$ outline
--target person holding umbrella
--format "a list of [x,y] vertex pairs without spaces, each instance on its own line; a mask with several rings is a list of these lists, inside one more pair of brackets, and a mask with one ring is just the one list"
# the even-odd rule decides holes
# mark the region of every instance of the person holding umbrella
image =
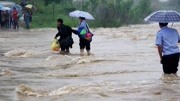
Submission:
[[156,37],[156,43],[158,50],[159,55],[161,60],[161,62],[163,66],[163,70],[165,74],[172,74],[177,75],[177,73],[178,69],[177,69],[179,61],[179,57],[180,53],[179,55],[180,50],[179,52],[178,42],[180,42],[180,38],[179,34],[176,29],[171,28],[167,27],[168,23],[159,23],[159,25],[161,29],[157,34]]
[[84,56],[82,55],[84,55],[84,50],[86,47],[87,53],[87,55],[91,55],[91,51],[90,53],[91,48],[90,46],[92,39],[93,34],[90,32],[89,27],[86,21],[86,19],[90,20],[94,20],[93,16],[87,12],[81,11],[76,10],[76,11],[71,12],[70,11],[69,16],[79,18],[80,22],[78,28],[78,30],[73,32],[78,35],[80,39],[79,38],[80,43],[79,41],[80,51],[80,55]]
[[24,19],[26,27],[26,29],[29,29],[30,19],[30,14],[28,10],[26,8],[24,15]]
[[89,33],[89,28],[87,22],[86,22],[84,17],[79,17],[80,23],[78,27],[78,33],[81,33],[79,34],[78,34],[80,39],[79,41],[81,42],[79,43],[80,49],[80,55],[82,55],[83,57],[84,53],[84,49],[86,48],[88,56],[89,55],[92,54],[90,52],[90,48],[91,50],[90,44],[92,40],[93,39],[87,40],[86,40],[82,34],[81,34],[84,28],[87,34],[88,31]]
[[173,75],[171,76],[177,77],[178,65],[179,61],[180,51],[178,46],[178,42],[180,42],[180,36],[177,30],[172,28],[170,28],[167,26],[169,22],[179,22],[180,20],[180,14],[178,12],[174,11],[158,11],[151,14],[151,15],[145,18],[145,21],[155,22],[159,22],[160,31],[157,32],[156,37],[156,41],[155,43],[157,46],[158,51],[163,69],[164,74],[166,74],[163,76],[169,75]]

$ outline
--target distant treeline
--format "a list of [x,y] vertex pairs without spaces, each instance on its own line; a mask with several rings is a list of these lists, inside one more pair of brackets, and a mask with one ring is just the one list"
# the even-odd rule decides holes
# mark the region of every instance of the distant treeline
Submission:
[[[56,25],[56,19],[60,17],[64,19],[66,24],[70,25],[71,26],[77,26],[78,22],[78,19],[68,17],[69,12],[70,12],[77,9],[78,10],[82,10],[86,11],[90,13],[94,16],[95,20],[93,21],[89,21],[91,27],[117,27],[125,25],[144,23],[143,19],[152,12],[156,10],[163,9],[173,9],[179,11],[180,11],[180,0],[171,0],[168,2],[160,2],[157,0],[27,0],[29,4],[32,4],[36,6],[37,10],[34,14],[33,17],[33,27],[55,27]],[[22,1],[20,0],[11,0],[19,3]]]

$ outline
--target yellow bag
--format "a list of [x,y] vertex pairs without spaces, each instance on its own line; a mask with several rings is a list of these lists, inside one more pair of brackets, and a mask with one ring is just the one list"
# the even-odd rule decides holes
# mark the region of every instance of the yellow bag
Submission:
[[54,51],[59,51],[60,47],[60,44],[58,40],[56,39],[55,38],[51,44],[51,49]]

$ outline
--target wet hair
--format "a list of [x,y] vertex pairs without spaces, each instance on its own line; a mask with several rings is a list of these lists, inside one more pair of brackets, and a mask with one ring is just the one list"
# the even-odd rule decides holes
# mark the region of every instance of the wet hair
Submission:
[[85,17],[79,17],[79,19],[85,20]]
[[62,23],[63,25],[63,19],[60,18],[56,21]]
[[159,23],[160,26],[163,27],[167,26],[169,24],[167,23]]

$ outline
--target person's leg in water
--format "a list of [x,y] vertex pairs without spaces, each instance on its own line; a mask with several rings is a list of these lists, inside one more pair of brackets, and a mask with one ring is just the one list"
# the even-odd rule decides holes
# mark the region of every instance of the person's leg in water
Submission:
[[5,26],[5,21],[2,21],[1,26],[3,30]]
[[19,21],[17,19],[17,30],[19,30]]
[[[61,55],[65,55],[65,51],[66,49],[64,45],[62,44],[61,43],[61,48],[60,53]],[[59,42],[60,42],[60,41],[59,40]]]
[[8,21],[7,19],[6,24],[6,28],[9,29],[10,29],[9,19]]
[[65,48],[63,48],[61,47],[60,53],[61,55],[65,55]]
[[90,41],[86,41],[86,45],[87,55],[91,55],[90,49],[91,49],[90,45]]
[[29,21],[27,20],[25,21],[26,27],[26,29],[29,29]]
[[172,68],[171,71],[175,76],[179,76],[177,74],[179,64],[179,60],[180,54],[178,52],[176,55],[175,53],[172,57],[172,61],[171,59],[172,63],[172,67],[171,65]]
[[70,53],[70,52],[69,48],[67,48],[66,47],[65,52],[68,56]]
[[16,22],[17,21],[13,20],[13,29],[16,29]]
[[5,28],[8,29],[8,22],[9,21],[5,20]]
[[84,39],[80,39],[80,44],[79,42],[80,50],[80,55],[83,56],[84,54],[85,44],[85,40]]
[[10,21],[10,30],[12,28],[13,22],[11,18]]
[[169,55],[166,56],[163,56],[162,61],[163,68],[164,74],[164,76],[169,75],[177,77],[179,76],[177,75],[178,67],[179,63],[178,65],[179,61],[179,53],[175,54]]
[[15,29],[16,31],[17,27],[17,20],[14,20],[14,25],[13,29]]

